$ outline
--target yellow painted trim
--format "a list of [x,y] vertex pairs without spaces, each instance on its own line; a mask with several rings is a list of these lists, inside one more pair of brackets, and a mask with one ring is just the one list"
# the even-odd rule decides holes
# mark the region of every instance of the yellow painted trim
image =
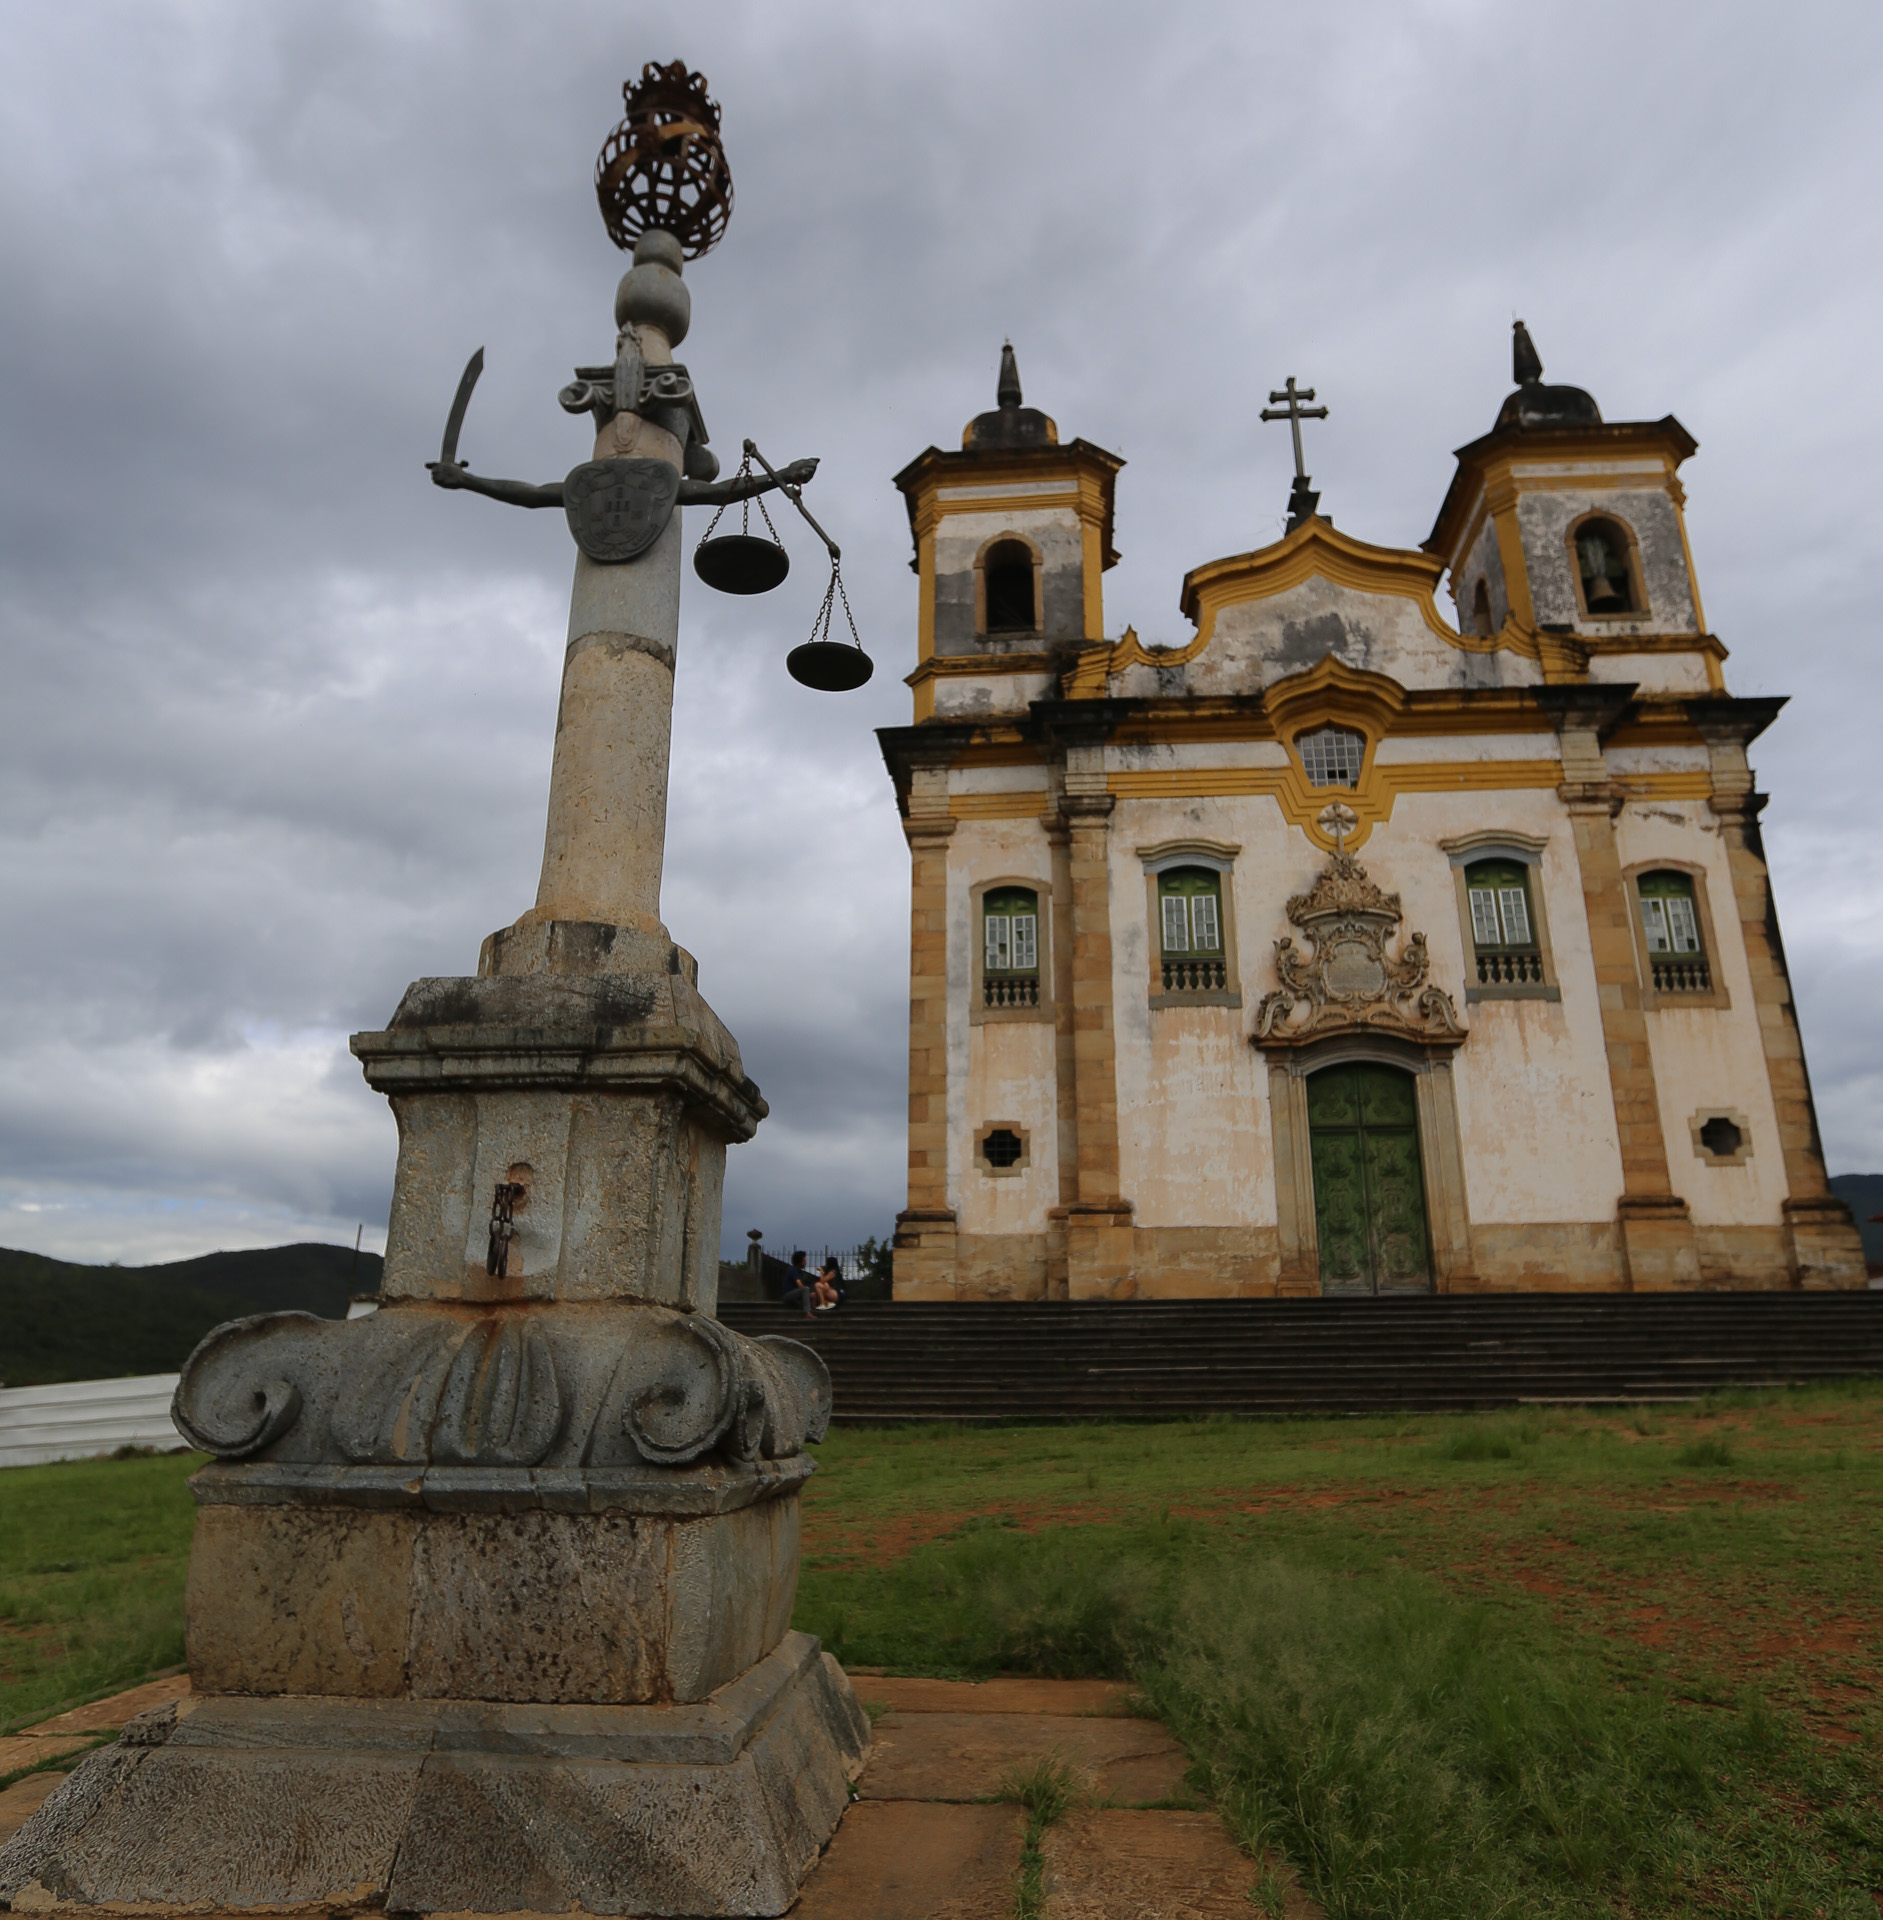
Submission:
[[930,526],[918,536],[918,661],[925,663],[934,657],[935,633],[936,561],[934,530]]
[[967,820],[990,820],[1036,818],[1045,811],[1049,798],[1048,789],[1042,789],[1012,792],[950,795],[949,812],[951,818]]
[[1042,652],[1004,654],[931,656],[922,660],[905,679],[905,684],[913,686],[922,681],[940,678],[995,678],[1005,675],[1050,673],[1054,666],[1053,656]]
[[1632,799],[1690,800],[1710,798],[1714,790],[1713,777],[1710,770],[1692,770],[1617,776],[1614,783]]
[[1264,794],[1275,799],[1285,818],[1318,845],[1330,850],[1335,842],[1317,825],[1317,816],[1331,801],[1341,800],[1355,812],[1359,824],[1345,837],[1348,848],[1364,845],[1374,827],[1390,819],[1400,793],[1555,789],[1563,779],[1561,761],[1435,762],[1379,766],[1369,756],[1358,789],[1351,790],[1311,786],[1298,762],[1282,768],[1165,769],[1111,773],[1107,790],[1118,798],[1202,798]]
[[943,499],[936,493],[923,501],[938,518],[960,515],[983,515],[1000,516],[1042,508],[1079,508],[1082,493],[1076,476],[1071,476],[1064,486],[1053,492],[1005,495],[990,494],[969,499]]

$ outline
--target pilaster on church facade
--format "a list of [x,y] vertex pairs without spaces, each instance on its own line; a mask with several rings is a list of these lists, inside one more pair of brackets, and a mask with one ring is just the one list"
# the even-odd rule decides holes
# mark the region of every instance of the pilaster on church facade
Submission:
[[912,858],[909,1198],[895,1237],[898,1299],[1063,1298],[1863,1285],[1857,1232],[1829,1189],[1763,850],[1748,747],[1783,702],[1733,698],[1694,576],[1678,470],[1696,446],[1679,422],[1607,423],[1587,393],[1546,384],[1521,327],[1513,391],[1491,432],[1466,446],[1432,532],[1419,549],[1374,547],[1335,527],[1306,492],[1281,541],[1192,569],[1179,598],[1193,635],[1175,647],[1104,636],[1118,460],[1025,406],[1009,349],[994,410],[969,423],[960,453],[930,449],[902,472],[919,584],[913,724],[881,732]]

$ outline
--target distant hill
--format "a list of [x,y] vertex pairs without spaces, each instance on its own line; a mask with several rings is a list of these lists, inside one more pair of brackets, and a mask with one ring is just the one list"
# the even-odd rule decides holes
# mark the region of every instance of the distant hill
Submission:
[[1856,1219],[1862,1236],[1866,1258],[1872,1265],[1883,1264],[1883,1222],[1872,1224],[1872,1216],[1883,1214],[1883,1174],[1844,1174],[1831,1177],[1829,1184],[1834,1192],[1849,1204]]
[[[175,1371],[206,1332],[225,1321],[253,1313],[297,1309],[344,1319],[354,1258],[352,1247],[304,1243],[261,1250],[214,1253],[187,1260],[142,1267],[78,1265],[27,1252],[0,1249],[0,1385],[11,1387]],[[351,1291],[371,1292],[380,1286],[381,1257],[361,1252]]]

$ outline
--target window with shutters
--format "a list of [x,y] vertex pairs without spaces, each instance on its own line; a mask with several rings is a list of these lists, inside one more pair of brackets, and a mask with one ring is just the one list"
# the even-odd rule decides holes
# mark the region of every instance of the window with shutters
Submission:
[[1440,843],[1452,864],[1461,935],[1466,1001],[1533,1000],[1560,1002],[1561,992],[1553,967],[1549,921],[1539,862],[1547,841],[1522,832],[1482,829]]
[[1031,889],[1002,888],[988,890],[981,898],[981,963],[982,1007],[989,1009],[1038,1008],[1040,1001],[1039,895]]
[[1220,873],[1201,868],[1174,868],[1157,876],[1162,980],[1165,992],[1223,991],[1227,984]]
[[1541,948],[1531,903],[1529,868],[1519,861],[1490,859],[1471,863],[1464,872],[1477,979],[1481,985],[1542,985],[1544,980]]
[[1647,956],[1654,992],[1667,995],[1712,994],[1712,973],[1702,936],[1692,876],[1677,870],[1643,871],[1635,880]]
[[1364,760],[1366,737],[1359,732],[1329,724],[1297,738],[1296,744],[1309,784],[1315,787],[1357,788]]

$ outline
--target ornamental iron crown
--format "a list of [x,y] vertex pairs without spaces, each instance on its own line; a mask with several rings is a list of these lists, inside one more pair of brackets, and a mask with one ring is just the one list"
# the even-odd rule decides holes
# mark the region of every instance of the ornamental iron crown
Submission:
[[649,228],[672,233],[687,259],[699,259],[722,239],[732,209],[733,183],[720,138],[721,108],[708,94],[706,77],[677,60],[669,65],[647,62],[638,82],[623,83],[626,116],[605,141],[597,160],[596,190],[606,229],[617,246],[628,251]]

